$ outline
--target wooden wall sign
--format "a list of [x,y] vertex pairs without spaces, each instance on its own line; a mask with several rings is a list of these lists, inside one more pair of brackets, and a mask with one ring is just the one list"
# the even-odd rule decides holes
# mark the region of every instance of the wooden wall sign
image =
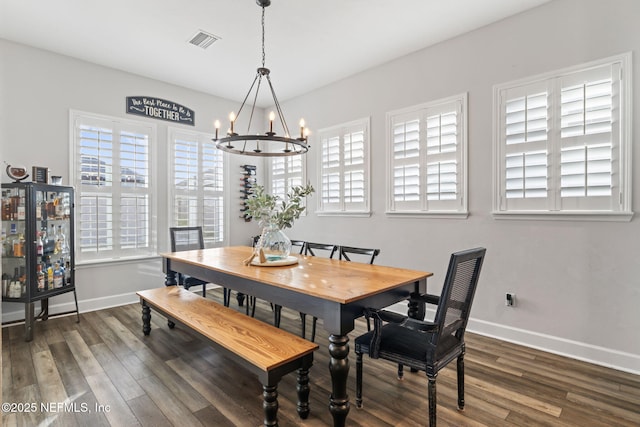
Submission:
[[138,115],[183,124],[195,126],[195,114],[193,110],[174,102],[153,97],[131,96],[126,98],[126,113]]

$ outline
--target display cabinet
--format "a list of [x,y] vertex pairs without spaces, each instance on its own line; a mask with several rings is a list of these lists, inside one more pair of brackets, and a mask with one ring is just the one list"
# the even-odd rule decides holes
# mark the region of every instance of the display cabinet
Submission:
[[[2,235],[2,302],[21,303],[25,305],[25,340],[30,341],[33,337],[34,322],[38,319],[47,320],[49,313],[49,298],[69,292],[73,292],[75,304],[75,313],[79,322],[79,316],[74,277],[74,192],[72,187],[33,183],[2,183],[2,209],[1,213]],[[41,312],[35,316],[35,304],[40,301]]]

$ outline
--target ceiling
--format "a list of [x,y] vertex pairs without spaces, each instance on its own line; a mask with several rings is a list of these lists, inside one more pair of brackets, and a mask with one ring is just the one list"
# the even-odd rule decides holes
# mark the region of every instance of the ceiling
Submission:
[[[0,38],[13,41],[241,102],[261,62],[261,10],[254,0],[113,0],[98,2],[83,0],[0,0]],[[281,102],[351,75],[545,3],[550,0],[274,0],[266,10],[266,61],[277,96]],[[200,29],[221,38],[205,50],[187,43]],[[270,102],[263,96],[258,104],[265,106]]]

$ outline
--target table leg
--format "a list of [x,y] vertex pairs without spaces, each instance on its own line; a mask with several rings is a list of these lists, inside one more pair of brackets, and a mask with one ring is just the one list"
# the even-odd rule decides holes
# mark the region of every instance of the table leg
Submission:
[[165,276],[165,284],[166,286],[170,286],[177,285],[177,279],[176,274],[174,271],[168,270]]
[[[176,286],[178,283],[176,275],[176,272],[168,269],[167,270],[165,277],[165,286]],[[168,319],[167,324],[170,329],[172,329],[175,327],[175,323]]]
[[143,326],[142,330],[144,335],[147,336],[150,334],[151,330],[150,321],[151,321],[151,317],[150,308],[145,301],[142,301],[142,320]]
[[329,352],[331,357],[329,367],[332,380],[332,390],[329,407],[333,417],[335,427],[341,427],[345,426],[346,419],[350,408],[349,399],[347,392],[347,383],[349,367],[348,357],[349,349],[349,339],[347,335],[335,335],[331,334],[329,337]]

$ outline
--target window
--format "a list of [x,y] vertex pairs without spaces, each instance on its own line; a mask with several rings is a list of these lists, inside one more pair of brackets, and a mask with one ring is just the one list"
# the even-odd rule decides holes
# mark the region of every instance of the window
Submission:
[[202,226],[205,247],[221,246],[226,243],[224,189],[224,173],[225,165],[223,152],[217,149],[212,141],[213,135],[186,131],[170,128],[169,133],[171,171],[170,180],[171,226]]
[[388,131],[388,195],[387,214],[394,214],[454,216],[467,216],[466,174],[467,176],[466,155],[467,148],[466,127],[467,95],[465,94],[387,113]]
[[151,157],[155,144],[155,127],[144,123],[71,111],[73,161],[71,174],[76,191],[76,251],[78,262],[97,260],[110,260],[131,257],[150,256],[156,254],[156,243],[153,232],[155,212],[155,205],[151,182],[152,163]]
[[496,163],[494,209],[496,215],[508,214],[574,218],[578,216],[591,215],[595,218],[631,218],[630,168],[630,119],[627,105],[630,101],[629,86],[622,77],[630,75],[630,55],[623,55],[517,82],[501,85],[494,88],[496,130],[494,139]]
[[294,186],[304,185],[306,181],[305,178],[304,155],[296,155],[292,156],[288,156],[274,157],[270,158],[268,163],[270,179],[270,194],[278,196],[281,200],[285,200],[287,192]]
[[367,118],[319,131],[320,146],[319,167],[320,172],[319,189],[319,214],[364,215],[370,215],[369,156],[369,119]]

